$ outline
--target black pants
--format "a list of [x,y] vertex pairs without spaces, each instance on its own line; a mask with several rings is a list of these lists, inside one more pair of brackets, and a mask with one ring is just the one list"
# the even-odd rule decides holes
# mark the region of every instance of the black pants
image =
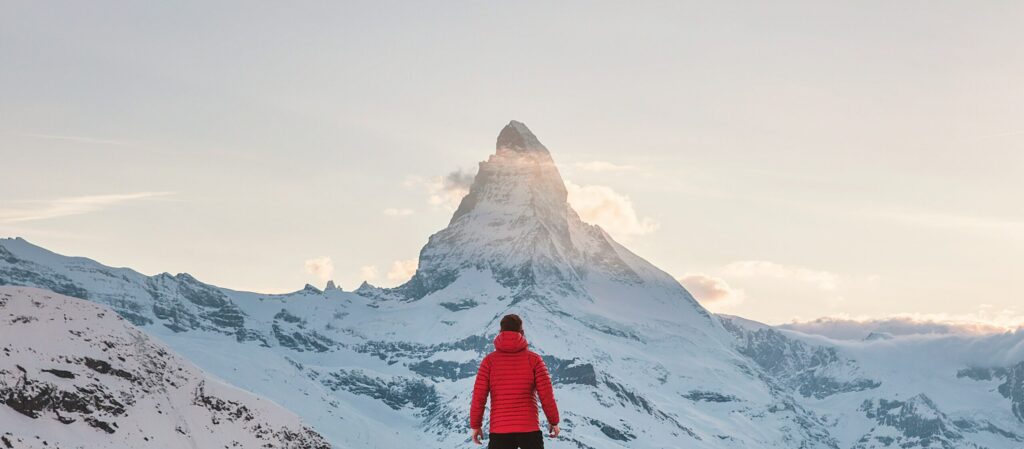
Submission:
[[503,433],[490,433],[489,438],[488,449],[543,449],[543,435],[541,429],[533,432]]

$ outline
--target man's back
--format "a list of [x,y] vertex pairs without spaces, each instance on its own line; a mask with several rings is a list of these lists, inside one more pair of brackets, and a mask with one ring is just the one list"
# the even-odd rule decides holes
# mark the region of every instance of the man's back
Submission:
[[487,397],[491,396],[490,429],[492,441],[501,434],[514,434],[530,432],[540,433],[537,403],[538,396],[550,426],[557,426],[559,419],[557,406],[554,399],[550,376],[542,358],[537,354],[527,349],[528,343],[521,331],[501,331],[494,340],[495,350],[483,359],[476,377],[471,408],[470,424],[473,429],[480,429]]

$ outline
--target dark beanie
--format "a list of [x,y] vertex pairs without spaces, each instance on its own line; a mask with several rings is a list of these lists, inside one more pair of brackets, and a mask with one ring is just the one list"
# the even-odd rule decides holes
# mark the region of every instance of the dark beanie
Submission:
[[502,331],[517,331],[517,332],[522,330],[522,320],[518,315],[514,314],[508,314],[501,319],[500,326]]

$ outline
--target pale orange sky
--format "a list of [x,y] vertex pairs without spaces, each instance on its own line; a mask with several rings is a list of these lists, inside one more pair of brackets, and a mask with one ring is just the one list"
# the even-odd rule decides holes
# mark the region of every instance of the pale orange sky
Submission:
[[523,120],[551,150],[584,217],[603,225],[630,248],[687,283],[712,309],[773,323],[824,316],[877,317],[899,314],[1003,323],[1024,322],[1018,284],[1024,263],[1024,82],[1024,6],[1014,2],[698,3],[525,3],[517,6],[468,2],[287,5],[282,3],[66,4],[59,8],[31,2],[5,3],[0,19],[0,118],[0,236],[22,236],[47,248],[149,273],[187,271],[210,283],[243,290],[284,291],[332,278],[349,290],[365,279],[383,286],[401,282],[428,236],[446,225],[462,184],[492,151],[495,135],[509,119]]

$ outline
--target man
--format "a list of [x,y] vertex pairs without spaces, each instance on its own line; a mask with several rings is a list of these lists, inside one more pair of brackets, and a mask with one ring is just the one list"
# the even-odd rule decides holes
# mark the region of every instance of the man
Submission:
[[549,436],[555,439],[559,434],[559,415],[553,392],[549,373],[541,357],[528,349],[520,317],[511,313],[500,321],[501,331],[494,340],[495,350],[483,359],[478,370],[473,393],[470,415],[473,442],[481,445],[483,412],[489,394],[491,398],[489,449],[543,449],[543,436],[539,425],[537,403],[538,395],[548,423]]

